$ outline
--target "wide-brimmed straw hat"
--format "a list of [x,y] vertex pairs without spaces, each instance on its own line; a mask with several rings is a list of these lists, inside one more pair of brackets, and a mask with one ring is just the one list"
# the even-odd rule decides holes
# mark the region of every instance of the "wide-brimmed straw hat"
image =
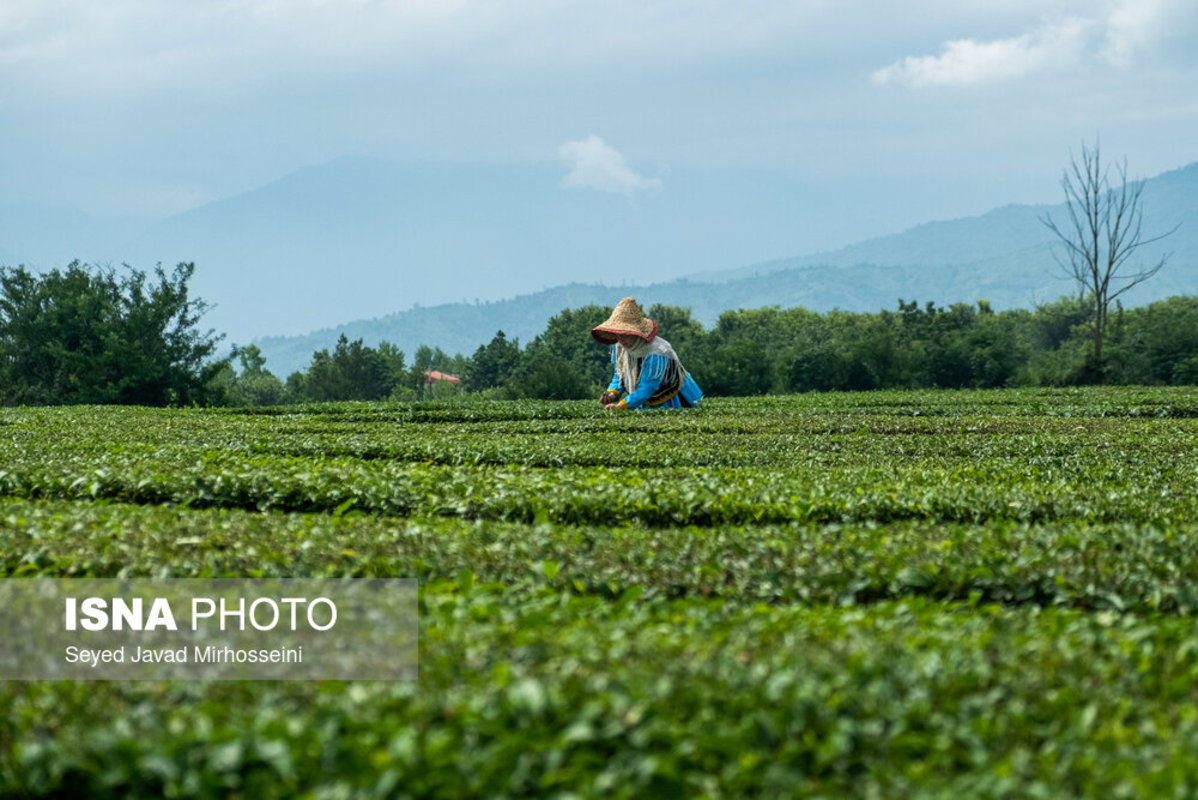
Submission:
[[644,315],[633,297],[624,297],[616,306],[612,313],[606,321],[592,329],[592,336],[600,342],[607,344],[616,343],[618,335],[624,334],[637,335],[649,343],[656,337],[658,324]]

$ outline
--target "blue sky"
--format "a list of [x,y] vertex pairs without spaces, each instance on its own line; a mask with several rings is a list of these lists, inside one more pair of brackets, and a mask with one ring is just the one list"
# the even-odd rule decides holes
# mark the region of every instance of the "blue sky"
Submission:
[[1127,158],[1132,175],[1148,176],[1198,160],[1198,4],[1190,0],[737,0],[548,0],[0,0],[0,203],[73,204],[93,215],[153,219],[248,190],[303,167],[350,154],[409,162],[558,165],[562,190],[636,196],[669,188],[672,170],[766,170],[790,176],[850,207],[857,197],[871,210],[860,235],[883,233],[925,220],[977,213],[1008,202],[1057,202],[1061,169],[1082,141],[1101,136],[1104,155]]

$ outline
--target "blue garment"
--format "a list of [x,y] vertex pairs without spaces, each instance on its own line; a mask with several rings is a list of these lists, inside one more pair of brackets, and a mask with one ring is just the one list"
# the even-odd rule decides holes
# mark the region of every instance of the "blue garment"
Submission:
[[[643,358],[638,383],[635,389],[623,399],[629,409],[647,408],[646,403],[658,390],[669,365],[669,359],[663,355],[652,353]],[[702,391],[690,375],[684,371],[684,379],[680,392],[662,403],[650,408],[680,408],[697,406],[702,397]],[[618,371],[613,376],[608,388],[617,391],[622,389]],[[613,363],[617,360],[616,345],[610,350]]]

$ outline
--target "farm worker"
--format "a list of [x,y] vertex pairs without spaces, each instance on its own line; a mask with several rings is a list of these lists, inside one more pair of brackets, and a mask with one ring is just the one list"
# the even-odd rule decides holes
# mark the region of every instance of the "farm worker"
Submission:
[[611,355],[614,366],[613,379],[600,400],[606,409],[675,408],[696,407],[702,397],[702,392],[691,376],[687,373],[669,342],[657,335],[658,324],[645,316],[633,297],[626,297],[620,301],[606,321],[592,329],[592,336],[601,343],[611,345]]

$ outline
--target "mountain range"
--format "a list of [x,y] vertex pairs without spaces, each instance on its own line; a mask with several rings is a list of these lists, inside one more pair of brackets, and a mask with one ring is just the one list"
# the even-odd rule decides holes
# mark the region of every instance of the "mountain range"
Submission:
[[[1054,262],[1052,237],[1040,220],[1046,213],[1063,223],[1065,206],[1005,206],[983,214],[901,228],[902,205],[876,193],[828,192],[792,177],[760,171],[660,170],[648,190],[624,194],[566,187],[561,165],[477,165],[403,164],[367,158],[344,158],[302,169],[259,188],[152,222],[95,219],[74,209],[0,205],[0,265],[60,266],[72,259],[137,266],[195,261],[192,294],[215,304],[203,323],[226,335],[225,344],[256,342],[281,377],[307,365],[314,350],[332,346],[341,333],[372,345],[385,338],[410,353],[421,343],[468,354],[500,331],[527,343],[560,309],[594,303],[607,306],[630,294],[647,306],[657,302],[690,307],[697,320],[711,326],[724,310],[771,305],[864,311],[894,308],[899,298],[948,304],[986,299],[996,308],[1031,307],[1075,291]],[[1172,251],[1167,268],[1125,298],[1129,305],[1198,290],[1198,163],[1147,180],[1144,193],[1145,230],[1149,235],[1182,225],[1169,239],[1144,251],[1146,260]],[[861,240],[866,230],[902,231]]]
[[414,306],[508,298],[571,282],[621,283],[648,276],[658,280],[805,251],[802,219],[830,216],[814,191],[781,175],[675,171],[657,188],[628,195],[562,186],[561,165],[485,165],[401,164],[368,158],[344,158],[298,171],[261,188],[164,219],[130,243],[127,252],[141,263],[196,261],[195,291],[218,304],[207,321],[237,343],[268,334],[301,334],[338,325],[350,319],[382,316]]
[[[1059,246],[1041,220],[1047,215],[1064,225],[1068,219],[1065,205],[1052,206],[1009,205],[981,215],[920,225],[900,233],[871,239],[833,251],[764,262],[736,269],[700,272],[671,281],[620,285],[571,283],[494,302],[440,304],[356,321],[300,336],[255,339],[268,360],[268,366],[282,376],[307,366],[315,349],[330,348],[340,334],[372,344],[386,339],[410,353],[420,344],[436,345],[446,352],[469,354],[500,330],[524,343],[542,331],[547,320],[561,310],[593,303],[608,306],[631,294],[645,307],[657,303],[689,307],[695,319],[710,327],[726,309],[801,306],[817,311],[840,310],[870,312],[896,308],[899,299],[942,304],[987,300],[994,309],[1031,308],[1077,291],[1058,263]],[[1165,269],[1121,298],[1126,306],[1140,305],[1173,295],[1198,293],[1198,167],[1198,163],[1147,180],[1143,197],[1145,237],[1177,229],[1162,241],[1142,248],[1142,264],[1169,256]]]

